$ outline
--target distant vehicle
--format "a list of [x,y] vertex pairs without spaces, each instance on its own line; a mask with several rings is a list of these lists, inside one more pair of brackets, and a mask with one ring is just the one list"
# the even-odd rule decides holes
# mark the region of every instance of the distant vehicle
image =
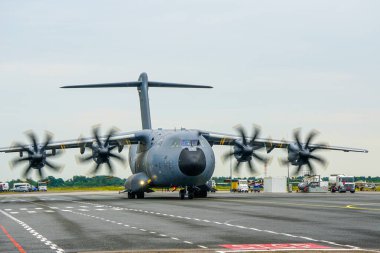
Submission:
[[47,183],[45,182],[38,182],[37,185],[38,191],[47,191]]
[[7,183],[0,183],[0,192],[9,191],[9,184]]
[[216,192],[216,184],[215,180],[210,180],[206,182],[207,188],[208,186],[208,191],[212,192]]
[[322,180],[320,176],[321,175],[305,175],[303,179],[303,181],[298,184],[298,190],[301,192],[327,192],[328,190],[328,182]]
[[374,183],[368,183],[365,181],[360,181],[355,183],[355,188],[361,191],[367,190],[376,191],[376,184]]
[[344,192],[349,191],[352,193],[355,193],[355,186],[354,177],[352,176],[347,176],[343,174],[334,174],[329,177],[329,190],[332,192],[336,192],[336,191],[340,192]]
[[14,183],[12,191],[19,192],[28,192],[32,191],[32,186],[28,183]]
[[257,182],[254,182],[250,184],[249,187],[250,191],[253,192],[259,192],[263,190],[263,185],[261,183]]
[[246,180],[232,180],[231,191],[234,192],[244,192],[248,193],[249,189],[248,185],[248,181]]

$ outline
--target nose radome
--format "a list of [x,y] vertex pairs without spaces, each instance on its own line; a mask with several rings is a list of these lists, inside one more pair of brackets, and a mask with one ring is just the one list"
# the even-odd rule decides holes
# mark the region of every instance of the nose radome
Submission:
[[191,151],[187,148],[186,148],[181,151],[178,164],[180,169],[182,173],[188,176],[197,176],[199,175],[205,170],[206,166],[206,159],[203,151],[199,148],[196,149],[196,151]]

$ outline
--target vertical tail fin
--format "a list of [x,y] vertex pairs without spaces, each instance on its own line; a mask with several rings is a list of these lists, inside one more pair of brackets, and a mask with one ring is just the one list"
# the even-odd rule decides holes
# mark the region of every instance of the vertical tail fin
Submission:
[[69,86],[64,86],[60,88],[104,88],[127,87],[137,87],[139,95],[142,126],[143,129],[152,129],[151,123],[150,108],[149,103],[148,88],[151,87],[176,88],[214,88],[211,86],[196,85],[188,84],[170,83],[162,82],[148,81],[148,77],[146,73],[141,73],[139,77],[138,81],[130,82],[111,83],[95,84],[77,85]]

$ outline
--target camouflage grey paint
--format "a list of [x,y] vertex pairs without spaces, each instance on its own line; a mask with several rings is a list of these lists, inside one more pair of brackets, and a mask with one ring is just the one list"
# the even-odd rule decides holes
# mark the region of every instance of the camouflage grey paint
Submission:
[[[183,129],[181,130],[157,130],[145,131],[147,142],[143,144],[132,145],[129,151],[129,163],[133,175],[128,178],[125,184],[126,191],[135,192],[137,189],[145,191],[147,183],[153,187],[168,187],[173,186],[182,187],[191,186],[189,187],[203,185],[211,178],[215,168],[215,155],[210,145],[206,139],[196,131]],[[179,166],[180,156],[183,150],[189,150],[190,153],[200,149],[203,153],[205,158],[205,168],[200,174],[192,176],[184,174]],[[197,146],[192,146],[182,145],[184,140],[188,140],[197,141]]]
[[138,90],[140,103],[140,108],[142,124],[142,129],[151,129],[151,125],[150,108],[149,104],[148,87],[148,77],[146,73],[145,72],[140,74],[138,81],[142,82],[140,83],[142,84],[137,87]]

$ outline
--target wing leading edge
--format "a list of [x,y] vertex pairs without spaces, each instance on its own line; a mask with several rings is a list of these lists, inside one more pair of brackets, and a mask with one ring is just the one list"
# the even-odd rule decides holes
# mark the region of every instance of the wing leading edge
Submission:
[[[237,140],[242,140],[240,136],[231,135],[227,134],[210,132],[204,131],[200,131],[201,135],[205,137],[208,142],[212,145],[230,145],[228,146],[234,145]],[[263,138],[259,138],[254,141],[254,145],[258,148],[266,148],[268,154],[269,153],[276,148],[280,148],[287,149],[290,144],[294,143],[294,141],[279,140],[267,139]],[[347,152],[353,152],[368,153],[368,150],[364,149],[346,147],[332,146],[321,144],[312,144],[308,146],[313,149],[330,150],[340,151]],[[247,140],[248,142],[248,137]]]
[[[97,140],[93,137],[87,137],[85,138],[80,138],[72,140],[57,141],[49,144],[46,148],[46,150],[62,150],[76,148],[84,149],[91,146]],[[127,145],[136,144],[143,140],[141,132],[144,131],[136,131],[138,132],[122,133],[116,134],[110,138],[110,145],[115,145],[121,147]],[[26,145],[22,146],[16,145],[18,146],[13,146],[2,148],[0,148],[0,152],[9,153],[18,152],[22,152],[31,145]],[[103,141],[108,137],[104,136],[99,138]]]

